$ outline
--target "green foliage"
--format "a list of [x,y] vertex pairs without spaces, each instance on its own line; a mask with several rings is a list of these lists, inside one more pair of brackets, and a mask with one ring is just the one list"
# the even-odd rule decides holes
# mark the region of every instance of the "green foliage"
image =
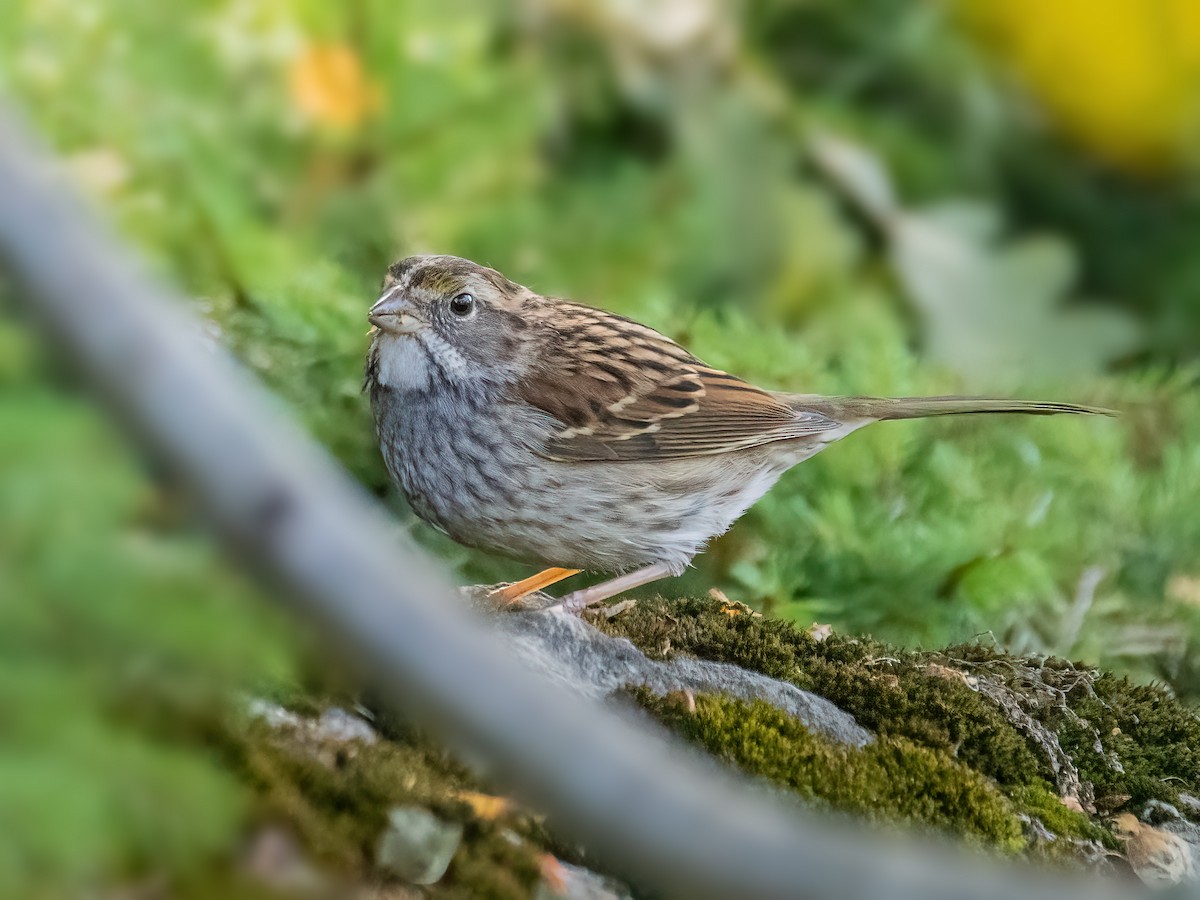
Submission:
[[253,592],[180,522],[170,491],[150,486],[95,411],[42,385],[28,338],[7,324],[0,326],[0,342],[11,349],[0,383],[0,594],[0,705],[4,736],[0,748],[0,882],[20,896],[52,882],[64,890],[159,865],[186,872],[225,848],[245,809],[246,793],[208,754],[196,748],[167,745],[120,715],[129,698],[157,691],[177,692],[186,706],[196,694],[262,683],[287,683],[295,669],[288,630],[259,604]]
[[[906,199],[947,201],[987,193],[987,207],[1004,216],[1014,153],[1062,175],[1064,210],[1085,193],[1094,208],[1111,178],[1080,184],[1079,167],[1029,129],[986,62],[936,5],[874,2],[870,12],[831,2],[753,5],[729,51],[738,23],[719,11],[687,55],[653,49],[663,38],[650,19],[594,16],[572,2],[538,20],[432,2],[339,8],[304,0],[258,5],[231,0],[174,8],[16,3],[0,25],[0,71],[79,179],[157,266],[191,291],[224,340],[278,390],[321,440],[375,491],[389,492],[359,388],[365,312],[386,262],[414,251],[436,250],[480,258],[545,292],[570,294],[637,316],[687,342],[702,358],[773,387],[803,391],[890,393],[961,392],[961,378],[911,349],[918,334],[902,286],[914,277],[874,250],[874,234],[839,208],[842,189],[804,165],[810,130],[848,130],[880,156]],[[1024,366],[973,376],[973,387],[1099,402],[1131,412],[1122,422],[1007,421],[887,425],[856,436],[791,474],[677,586],[681,595],[716,582],[779,615],[938,645],[988,630],[1015,649],[1078,653],[1193,691],[1199,681],[1187,662],[1200,639],[1200,610],[1164,590],[1173,579],[1195,577],[1200,413],[1193,371],[1053,380]],[[1060,265],[1029,288],[997,261],[964,281],[963,309],[987,309],[1064,281]],[[338,47],[361,67],[360,81],[330,84],[332,111],[314,115],[297,79],[320,80],[315,53]],[[417,533],[472,579],[515,577],[516,566],[458,549],[417,524]],[[1093,243],[1076,250],[1084,290],[1136,301],[1127,279],[1093,284],[1110,251]],[[1013,246],[1045,246],[1040,223],[1012,210]],[[1076,604],[1077,585],[1093,566],[1107,573],[1089,602]],[[1151,202],[1127,184],[1118,196],[1132,206]],[[1065,229],[1055,258],[1071,254]]]
[[[485,261],[543,292],[570,295],[635,316],[677,337],[710,362],[777,389],[834,393],[953,393],[966,389],[912,309],[913,266],[901,266],[884,235],[812,161],[812,134],[845,133],[877,155],[907,205],[985,209],[1010,235],[963,282],[962,308],[991,312],[1012,293],[1039,295],[1055,331],[1111,305],[1144,326],[1142,350],[1097,373],[1105,348],[1071,347],[1090,363],[1069,377],[1056,365],[972,373],[973,388],[1100,403],[1123,410],[1121,421],[967,421],[888,424],[857,435],[790,474],[685,577],[660,586],[684,597],[716,585],[792,623],[818,620],[901,644],[939,646],[987,632],[1014,651],[1071,654],[1200,697],[1200,398],[1197,373],[1200,206],[1193,183],[1146,184],[1102,170],[1040,130],[941,4],[894,0],[725,3],[684,43],[640,11],[608,18],[584,0],[529,5],[537,14],[453,0],[332,4],[311,0],[195,0],[172,4],[8,0],[0,17],[0,82],[64,160],[63,168],[163,276],[184,287],[211,328],[370,489],[392,500],[359,387],[366,312],[387,262],[417,251],[451,252]],[[165,694],[178,710],[244,689],[308,699],[296,638],[196,533],[177,491],[137,463],[95,412],[60,388],[60,351],[36,346],[23,322],[0,320],[0,810],[0,877],[67,891],[168,859],[179,874],[224,851],[260,795],[186,735],[158,734],[136,714],[138,697]],[[999,784],[1016,807],[1059,811],[1043,797],[1046,760],[966,685],[920,672],[921,657],[838,637],[819,645],[783,623],[728,617],[700,603],[684,607],[703,624],[653,622],[649,601],[617,625],[695,653],[751,665],[829,695],[885,735],[884,744],[949,755]],[[1160,692],[1111,677],[1069,704],[1126,763],[1123,778],[1090,749],[1091,734],[1044,712],[1100,791],[1165,800],[1195,781],[1194,718]],[[516,564],[462,550],[423,527],[396,501],[397,515],[467,579],[492,581],[524,574]],[[315,841],[344,862],[362,849],[361,835],[334,829]],[[320,53],[343,52],[359,75],[328,75]],[[1002,263],[1029,246],[1057,248],[1016,268]],[[395,791],[367,786],[381,803]]]

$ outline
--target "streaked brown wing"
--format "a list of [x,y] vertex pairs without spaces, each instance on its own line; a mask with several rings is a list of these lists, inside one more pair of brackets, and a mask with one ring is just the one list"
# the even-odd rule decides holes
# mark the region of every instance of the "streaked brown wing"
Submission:
[[546,441],[542,451],[548,458],[565,461],[633,460],[679,458],[722,453],[834,430],[840,423],[817,412],[795,410],[768,393],[736,377],[705,365],[670,339],[642,325],[606,312],[564,303],[557,308],[556,324],[568,318],[559,331],[554,354],[521,387],[521,399],[545,412],[564,425]]

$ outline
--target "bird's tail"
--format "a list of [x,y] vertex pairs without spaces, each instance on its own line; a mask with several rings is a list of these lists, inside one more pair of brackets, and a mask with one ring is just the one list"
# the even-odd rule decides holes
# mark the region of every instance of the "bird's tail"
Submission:
[[913,398],[833,397],[807,395],[789,395],[788,400],[795,409],[817,412],[842,422],[895,420],[966,414],[1013,414],[1046,415],[1069,414],[1115,416],[1115,412],[1107,409],[1066,403],[952,396]]

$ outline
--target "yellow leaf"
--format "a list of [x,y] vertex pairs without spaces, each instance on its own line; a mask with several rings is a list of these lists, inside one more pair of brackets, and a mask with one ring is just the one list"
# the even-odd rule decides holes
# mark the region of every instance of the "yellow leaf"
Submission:
[[289,71],[289,84],[292,103],[300,114],[317,125],[335,130],[348,131],[355,129],[380,108],[383,93],[378,85],[369,79],[355,50],[344,43],[309,44],[292,62]]
[[957,7],[976,32],[1004,59],[1063,129],[1102,158],[1131,168],[1150,169],[1175,164],[1195,150],[1196,127],[1200,122],[1200,3],[1190,0],[984,0],[959,0]]

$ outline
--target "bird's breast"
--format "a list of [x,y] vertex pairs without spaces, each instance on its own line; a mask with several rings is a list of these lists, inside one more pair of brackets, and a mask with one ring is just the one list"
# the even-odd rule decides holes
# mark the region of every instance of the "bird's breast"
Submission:
[[764,448],[713,457],[649,461],[562,462],[544,458],[533,451],[542,420],[521,407],[501,401],[474,403],[460,396],[435,397],[416,393],[376,406],[383,454],[393,478],[401,486],[416,513],[460,542],[532,562],[605,571],[626,569],[662,561],[681,571],[710,538],[725,531],[796,460],[784,459],[778,448]]

